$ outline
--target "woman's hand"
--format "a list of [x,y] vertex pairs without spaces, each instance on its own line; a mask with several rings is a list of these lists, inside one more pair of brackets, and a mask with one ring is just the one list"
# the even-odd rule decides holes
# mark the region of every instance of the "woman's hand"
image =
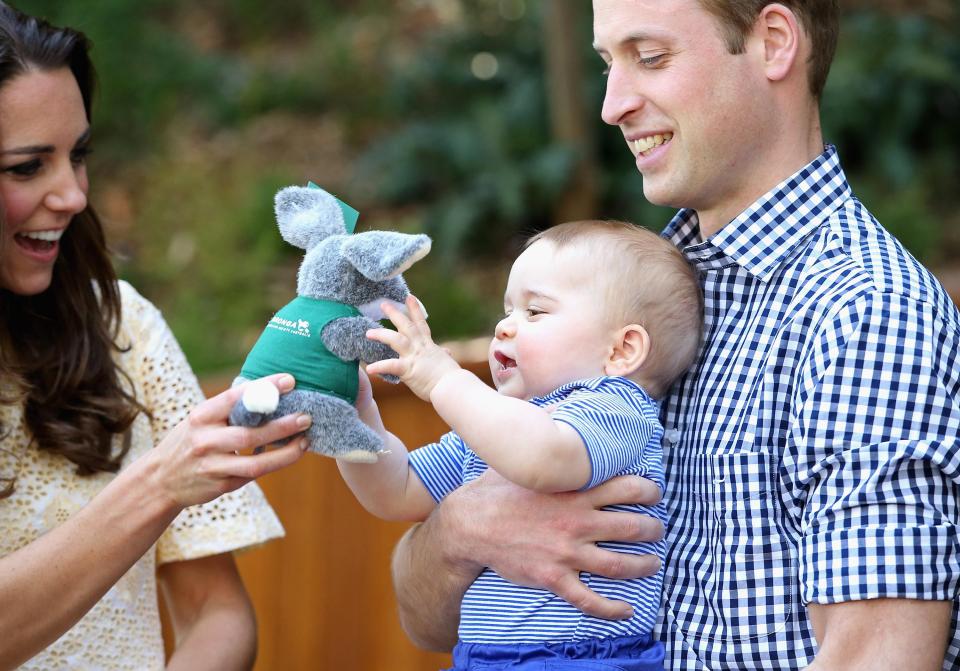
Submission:
[[[227,492],[232,491],[260,476],[292,464],[300,458],[307,443],[303,438],[290,440],[281,447],[256,454],[251,453],[254,448],[270,445],[297,435],[309,427],[311,422],[309,415],[288,415],[254,428],[227,425],[227,419],[231,410],[243,392],[244,384],[230,389],[200,404],[151,451],[144,456],[140,468],[148,468],[149,478],[172,504],[180,508],[207,502]],[[294,389],[294,381],[291,375],[279,374],[264,378],[274,383],[282,394]]]

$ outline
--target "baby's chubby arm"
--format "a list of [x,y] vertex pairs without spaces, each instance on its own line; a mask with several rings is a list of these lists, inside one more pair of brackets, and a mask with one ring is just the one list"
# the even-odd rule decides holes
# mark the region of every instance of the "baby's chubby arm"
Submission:
[[419,302],[412,295],[407,298],[408,317],[388,304],[383,306],[384,312],[397,328],[396,332],[386,329],[375,329],[368,332],[367,337],[389,346],[399,354],[399,358],[375,362],[367,366],[368,373],[396,375],[419,397],[432,403],[437,412],[488,465],[507,479],[523,487],[543,492],[556,492],[580,489],[590,481],[591,467],[585,445],[579,434],[567,424],[553,420],[549,412],[524,400],[502,396],[471,373],[461,368],[453,358],[433,341]]
[[372,514],[382,519],[393,521],[421,521],[426,518],[436,505],[423,483],[409,466],[406,446],[396,436],[386,430],[373,397],[369,377],[360,369],[359,391],[356,406],[360,419],[382,437],[386,453],[380,454],[377,463],[354,463],[338,460],[337,464],[343,478],[360,503]]

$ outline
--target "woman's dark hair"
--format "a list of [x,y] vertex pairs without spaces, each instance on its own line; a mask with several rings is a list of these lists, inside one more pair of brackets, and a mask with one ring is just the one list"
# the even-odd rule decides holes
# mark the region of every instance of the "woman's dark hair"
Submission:
[[[139,412],[145,410],[125,386],[129,381],[113,360],[114,353],[120,351],[115,343],[120,323],[121,302],[117,280],[109,255],[101,222],[90,205],[74,217],[60,241],[60,252],[54,267],[51,286],[39,295],[20,296],[0,287],[0,378],[14,383],[0,403],[24,402],[24,421],[38,448],[59,454],[76,464],[78,474],[86,475],[101,471],[116,472],[129,448],[131,424]],[[0,1],[0,87],[31,70],[49,71],[66,67],[75,75],[89,121],[96,74],[89,57],[90,42],[80,31],[58,27],[23,13]],[[0,473],[0,498],[12,494],[16,474]],[[115,453],[112,449],[112,437],[125,433],[123,444]],[[12,428],[0,426],[0,441]],[[0,231],[5,225],[0,207]]]

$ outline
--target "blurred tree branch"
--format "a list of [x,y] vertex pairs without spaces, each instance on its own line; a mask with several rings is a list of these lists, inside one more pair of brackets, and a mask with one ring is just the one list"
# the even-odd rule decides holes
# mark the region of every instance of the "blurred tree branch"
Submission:
[[581,86],[584,76],[578,27],[583,25],[585,4],[580,0],[548,0],[544,6],[544,49],[547,77],[547,96],[552,132],[555,142],[572,150],[575,162],[569,185],[558,200],[553,213],[554,223],[596,217],[598,196],[597,177],[600,173],[597,163],[593,129],[595,120],[592,111],[588,114]]

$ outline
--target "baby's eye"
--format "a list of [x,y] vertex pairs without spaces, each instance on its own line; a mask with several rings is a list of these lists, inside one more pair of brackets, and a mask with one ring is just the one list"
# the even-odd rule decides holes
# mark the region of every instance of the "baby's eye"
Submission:
[[534,306],[526,307],[526,312],[529,317],[535,317],[544,314],[544,310]]

